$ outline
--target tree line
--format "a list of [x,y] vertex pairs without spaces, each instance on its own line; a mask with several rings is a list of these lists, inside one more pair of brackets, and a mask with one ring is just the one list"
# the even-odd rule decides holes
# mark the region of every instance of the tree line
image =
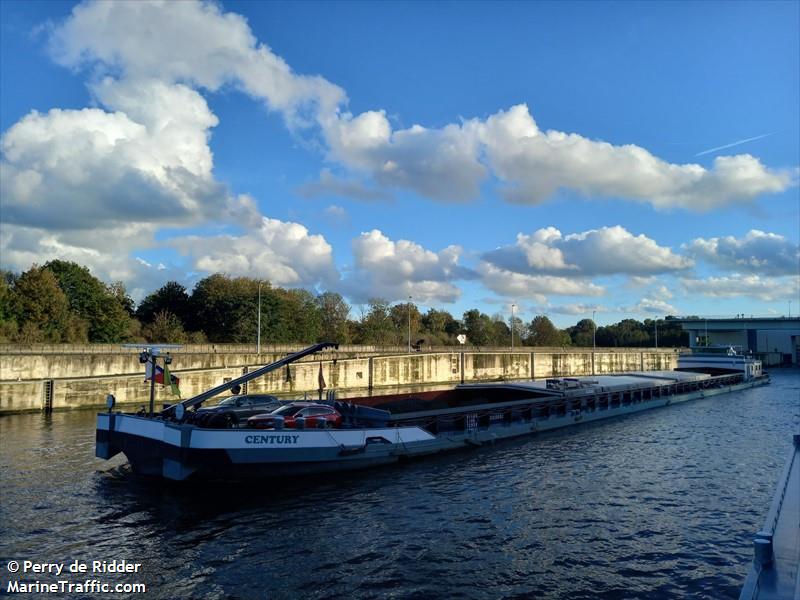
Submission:
[[[170,281],[135,304],[120,281],[109,286],[91,274],[89,269],[73,262],[54,260],[19,274],[3,272],[0,281],[0,342],[35,343],[111,343],[134,342],[167,343],[255,343],[260,299],[261,343],[311,343],[317,341],[334,341],[345,344],[406,345],[410,337],[415,346],[459,345],[458,336],[465,335],[469,346],[511,346],[512,322],[501,314],[488,315],[474,308],[465,312],[459,320],[447,311],[432,308],[423,314],[414,303],[392,303],[379,297],[354,307],[335,291],[316,294],[304,289],[285,289],[257,279],[214,274],[199,281],[191,292],[178,282]],[[687,335],[673,319],[637,321],[629,318],[612,325],[596,327],[591,319],[581,319],[574,326],[559,330],[546,315],[540,315],[527,322],[515,316],[513,323],[514,346],[647,347],[655,345],[656,330],[660,346],[687,345]]]

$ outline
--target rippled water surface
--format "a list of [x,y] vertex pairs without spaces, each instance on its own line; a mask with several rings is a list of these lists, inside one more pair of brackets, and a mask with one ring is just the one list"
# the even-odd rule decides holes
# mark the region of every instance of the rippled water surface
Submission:
[[0,582],[7,583],[4,565],[9,559],[51,561],[124,559],[143,563],[143,575],[122,581],[143,581],[148,587],[146,598],[601,598],[737,598],[751,555],[750,539],[762,523],[790,446],[800,404],[800,373],[796,370],[774,371],[772,385],[621,418],[380,469],[295,481],[215,487],[153,484],[132,477],[120,457],[108,462],[94,458],[94,414],[85,412],[0,417]]

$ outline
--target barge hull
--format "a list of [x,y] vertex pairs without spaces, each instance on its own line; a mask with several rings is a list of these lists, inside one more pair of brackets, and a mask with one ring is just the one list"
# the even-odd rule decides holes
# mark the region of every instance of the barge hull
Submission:
[[461,430],[433,434],[421,427],[399,423],[395,427],[345,430],[304,430],[206,429],[118,413],[98,413],[96,455],[107,459],[121,452],[126,455],[135,473],[174,480],[199,479],[253,479],[291,476],[359,469],[392,463],[398,460],[491,443],[495,441],[607,419],[683,402],[720,395],[769,383],[765,377],[747,381],[618,405],[570,410],[564,414],[516,420],[491,422],[485,426],[468,426]]

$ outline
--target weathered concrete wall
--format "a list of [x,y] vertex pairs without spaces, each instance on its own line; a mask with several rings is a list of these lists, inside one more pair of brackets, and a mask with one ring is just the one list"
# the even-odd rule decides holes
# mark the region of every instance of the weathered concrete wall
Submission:
[[658,352],[651,351],[647,352],[643,352],[643,370],[651,371],[652,370],[672,370],[677,368],[678,353],[674,352],[670,353],[666,352]]
[[621,352],[619,353],[596,353],[594,357],[595,365],[595,374],[606,374],[642,370],[642,352]]
[[[289,394],[295,392],[316,391],[319,387],[319,377],[320,361],[310,361],[291,364],[288,368],[291,377],[287,377],[287,368],[275,371],[248,383],[248,393],[270,393]],[[322,372],[327,388],[369,388],[370,358],[361,359],[347,359],[332,361],[322,361]],[[254,365],[250,371],[259,367]]]
[[22,381],[20,382],[4,382],[0,384],[0,414],[41,410],[43,406],[42,400],[44,381]]
[[461,382],[460,353],[425,353],[399,356],[381,357],[372,357],[372,387],[380,387],[426,383],[432,383]]
[[486,353],[464,352],[464,382],[508,379],[531,379],[531,352],[499,353]]
[[[0,380],[11,381],[29,379],[44,379],[115,376],[127,374],[135,375],[142,372],[143,368],[139,361],[138,354],[70,354],[0,354]],[[237,354],[233,353],[217,354],[193,354],[184,353],[173,355],[173,371],[184,370],[242,367],[249,365],[262,365],[280,359],[286,353],[256,354]]]
[[538,379],[550,377],[556,377],[588,375],[592,374],[592,352],[575,352],[573,353],[534,353],[534,378]]
[[[462,382],[522,379],[586,375],[593,375],[593,352],[519,352],[442,352],[321,360],[326,388],[341,390],[346,397],[356,390],[380,389],[452,384]],[[125,372],[99,377],[52,376],[18,381],[0,381],[0,414],[42,409],[45,380],[53,380],[53,409],[103,406],[108,392],[114,393],[120,404],[148,404],[150,384],[144,382],[143,369],[136,356],[117,355],[106,362],[96,360],[93,367],[100,371],[114,365],[134,369],[133,375]],[[255,369],[284,353],[255,362],[256,355],[174,355],[171,371],[181,378],[180,390],[183,398],[187,398]],[[272,393],[291,397],[308,392],[313,397],[318,391],[320,363],[319,359],[293,364],[284,368],[248,383],[250,393]],[[644,350],[598,351],[594,355],[594,374],[639,370],[657,370],[675,368],[678,354],[672,350]],[[156,404],[175,401],[169,390],[156,385]],[[56,370],[48,369],[46,373],[63,372],[67,362]],[[53,355],[57,365],[63,355]],[[199,368],[185,367],[200,364]]]

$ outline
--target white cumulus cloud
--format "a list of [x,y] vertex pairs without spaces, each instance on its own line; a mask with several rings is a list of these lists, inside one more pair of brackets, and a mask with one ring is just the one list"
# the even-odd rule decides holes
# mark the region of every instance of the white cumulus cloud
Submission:
[[575,133],[540,130],[525,104],[519,104],[506,111],[498,111],[478,127],[489,165],[504,185],[502,194],[511,201],[528,204],[541,203],[561,189],[574,190],[588,197],[616,197],[649,203],[660,209],[678,207],[694,210],[707,210],[731,203],[750,200],[762,194],[779,192],[788,188],[797,177],[791,171],[767,169],[758,159],[746,154],[716,157],[711,171],[698,164],[672,164],[656,157],[643,148],[630,144],[618,146],[606,142],[591,140]]
[[169,242],[190,258],[195,269],[209,273],[220,272],[235,276],[246,276],[267,279],[276,285],[287,286],[310,286],[317,283],[329,285],[338,280],[338,273],[333,263],[332,249],[323,236],[310,234],[307,228],[299,224],[264,217],[259,225],[240,235],[222,235],[206,237],[194,236],[182,236]]
[[362,301],[374,297],[380,297],[392,301],[406,299],[409,295],[419,302],[453,302],[461,295],[461,291],[453,282],[459,280],[475,278],[475,274],[458,263],[462,250],[459,246],[449,246],[438,252],[431,251],[414,242],[406,240],[392,240],[377,229],[362,234],[351,243],[356,266],[343,282],[344,289],[351,297]]
[[534,275],[516,272],[503,268],[484,260],[479,263],[477,270],[480,275],[482,283],[491,290],[500,295],[512,298],[524,298],[533,300],[540,303],[544,303],[548,295],[595,296],[599,296],[605,293],[604,288],[586,279],[575,277],[565,277],[549,275]]
[[673,253],[671,249],[659,245],[653,240],[643,235],[635,236],[619,225],[564,236],[554,227],[542,228],[530,235],[519,233],[515,245],[502,247],[484,254],[482,259],[500,268],[523,274],[551,274],[581,276],[624,274],[640,277],[684,270],[692,266],[692,261]]
[[681,278],[681,283],[688,294],[698,294],[718,298],[725,298],[748,297],[768,302],[780,300],[796,300],[800,291],[800,277],[762,277],[758,275],[734,275],[728,276],[701,278]]
[[733,236],[717,237],[706,239],[698,238],[684,246],[688,254],[699,260],[703,260],[723,270],[768,275],[786,275],[797,274],[800,270],[800,246],[780,235],[751,229],[743,238],[737,238]]

